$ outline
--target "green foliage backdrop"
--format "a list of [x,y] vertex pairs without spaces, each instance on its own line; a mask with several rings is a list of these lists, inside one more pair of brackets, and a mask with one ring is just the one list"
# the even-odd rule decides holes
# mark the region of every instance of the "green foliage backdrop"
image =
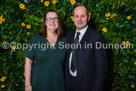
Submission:
[[[23,44],[24,43],[28,43],[31,38],[34,34],[39,32],[42,24],[42,17],[48,9],[54,9],[58,11],[61,16],[61,20],[64,28],[64,33],[74,28],[75,28],[72,19],[72,11],[73,7],[77,4],[81,4],[85,5],[89,10],[89,14],[91,15],[91,19],[89,23],[92,27],[98,31],[101,31],[105,37],[108,43],[118,44],[122,44],[124,48],[109,48],[109,72],[110,76],[107,80],[111,85],[113,91],[136,91],[136,1],[134,0],[79,0],[0,0],[0,39],[1,39],[0,44],[0,91],[2,90],[17,91],[24,90],[24,62],[24,58],[22,54],[23,49],[19,43]],[[11,45],[8,49],[8,42]],[[130,47],[131,43],[133,46]]]

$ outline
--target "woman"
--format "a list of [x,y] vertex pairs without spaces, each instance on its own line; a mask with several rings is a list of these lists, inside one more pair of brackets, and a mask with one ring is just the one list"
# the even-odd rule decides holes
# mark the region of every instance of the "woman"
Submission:
[[[62,30],[59,18],[59,14],[55,11],[54,10],[50,10],[46,12],[43,18],[43,24],[40,33],[34,36],[33,37],[28,45],[32,47],[30,47],[23,52],[24,56],[26,57],[25,68],[25,91],[64,91],[64,81],[63,66],[65,55],[65,49],[63,49],[59,47],[59,43],[64,42],[65,44],[65,40],[66,39],[62,38]],[[44,43],[44,50],[42,48]],[[34,64],[32,67],[32,63]],[[40,44],[41,46],[38,45]]]

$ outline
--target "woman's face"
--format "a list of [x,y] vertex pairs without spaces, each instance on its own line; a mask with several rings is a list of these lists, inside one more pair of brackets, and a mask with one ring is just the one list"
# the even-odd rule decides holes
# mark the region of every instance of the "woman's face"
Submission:
[[46,20],[45,24],[47,27],[47,31],[50,31],[55,32],[58,28],[58,22],[59,20],[57,14],[54,12],[48,12],[46,16]]

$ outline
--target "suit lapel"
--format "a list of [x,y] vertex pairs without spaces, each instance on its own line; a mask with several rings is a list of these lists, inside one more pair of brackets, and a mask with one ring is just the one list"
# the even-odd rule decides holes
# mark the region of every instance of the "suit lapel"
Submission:
[[[73,30],[69,38],[69,44],[72,45],[70,44],[74,43],[74,38],[76,30]],[[73,49],[70,48],[70,53]]]
[[83,44],[84,46],[85,40],[87,42],[89,38],[89,34],[90,30],[89,25],[87,29],[80,42],[82,46]]
[[70,44],[73,43],[74,43],[74,38],[76,30],[73,30],[70,36],[71,36],[70,39]]

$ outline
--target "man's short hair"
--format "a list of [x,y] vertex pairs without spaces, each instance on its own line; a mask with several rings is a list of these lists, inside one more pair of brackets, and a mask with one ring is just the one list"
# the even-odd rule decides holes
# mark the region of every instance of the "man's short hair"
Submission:
[[89,15],[89,11],[85,5],[77,4],[79,5],[76,5],[73,9],[72,14],[74,17],[74,12],[75,8],[81,6],[85,7],[87,11],[87,15]]

